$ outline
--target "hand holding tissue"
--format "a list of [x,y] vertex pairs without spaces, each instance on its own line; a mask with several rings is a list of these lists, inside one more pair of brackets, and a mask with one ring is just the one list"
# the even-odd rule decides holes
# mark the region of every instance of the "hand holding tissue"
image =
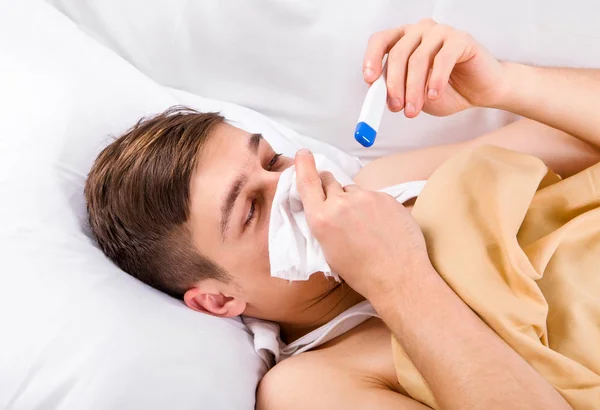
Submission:
[[[281,174],[273,201],[270,220],[268,241],[271,276],[292,281],[306,281],[314,273],[322,272],[325,276],[332,277],[337,281],[341,281],[338,274],[332,271],[325,258],[322,248],[309,230],[296,182],[296,170],[294,166],[287,169]],[[385,188],[381,190],[395,198],[398,202],[403,203],[418,196],[425,185],[425,181],[414,181]],[[324,155],[314,154],[317,171],[322,172],[329,171],[342,186],[353,184],[352,178]]]

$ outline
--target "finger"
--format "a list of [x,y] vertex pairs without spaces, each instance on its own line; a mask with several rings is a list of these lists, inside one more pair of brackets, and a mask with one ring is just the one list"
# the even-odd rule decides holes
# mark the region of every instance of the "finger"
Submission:
[[430,100],[434,100],[439,99],[444,92],[448,84],[450,76],[457,62],[463,53],[464,51],[464,44],[457,38],[455,37],[447,40],[433,60],[432,68],[428,83],[428,88],[427,95]]
[[405,97],[405,106],[404,111],[407,118],[415,118],[421,111],[425,102],[426,86],[427,81],[434,58],[443,46],[444,37],[440,30],[433,29],[424,36],[420,44],[410,57],[408,61]]
[[295,159],[296,173],[296,180],[298,192],[305,209],[308,213],[312,209],[316,209],[326,198],[316,167],[313,155],[309,150],[303,149],[296,153]]
[[432,19],[423,19],[418,24],[411,26],[406,26],[404,36],[393,46],[388,55],[387,66],[387,77],[386,82],[388,94],[388,106],[391,111],[397,112],[404,108],[405,100],[405,91],[407,64],[409,58],[421,42],[423,34],[428,28],[436,24]]
[[405,31],[404,25],[400,27],[381,31],[374,34],[369,39],[363,63],[363,76],[365,81],[370,84],[374,81],[381,75],[382,67],[382,61],[385,54],[401,39]]
[[322,187],[326,197],[328,198],[334,195],[339,194],[344,192],[341,185],[330,172],[324,172],[320,174]]
[[389,52],[387,63],[387,77],[386,81],[388,94],[388,108],[393,112],[397,112],[404,108],[405,89],[407,65],[409,57],[419,45],[421,41],[421,32],[413,31],[405,35]]

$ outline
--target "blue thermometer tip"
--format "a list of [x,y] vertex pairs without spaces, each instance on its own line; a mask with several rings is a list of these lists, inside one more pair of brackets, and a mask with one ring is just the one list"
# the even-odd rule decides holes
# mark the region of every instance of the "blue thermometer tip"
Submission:
[[364,122],[359,122],[356,126],[355,132],[354,134],[355,140],[365,147],[371,147],[374,142],[376,137],[377,131],[370,126]]

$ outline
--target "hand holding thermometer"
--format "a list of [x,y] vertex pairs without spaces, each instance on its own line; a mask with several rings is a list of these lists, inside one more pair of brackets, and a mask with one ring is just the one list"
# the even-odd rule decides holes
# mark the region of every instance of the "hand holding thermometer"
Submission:
[[387,68],[384,63],[382,73],[377,80],[374,81],[368,90],[357,123],[354,136],[357,142],[367,148],[372,146],[375,140],[381,119],[386,106],[387,95],[387,91],[384,73],[385,73]]

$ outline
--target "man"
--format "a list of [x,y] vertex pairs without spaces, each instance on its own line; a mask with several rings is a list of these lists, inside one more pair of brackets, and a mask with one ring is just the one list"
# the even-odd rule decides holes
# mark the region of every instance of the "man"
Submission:
[[[485,408],[568,409],[568,404],[547,381],[478,318],[442,280],[429,261],[421,231],[404,207],[385,194],[368,191],[407,180],[427,178],[436,167],[463,146],[447,146],[400,154],[371,163],[355,178],[356,186],[341,187],[329,174],[318,176],[311,154],[301,150],[295,158],[299,187],[310,228],[319,241],[333,270],[346,281],[341,285],[315,274],[307,281],[291,284],[269,276],[267,237],[270,209],[280,173],[295,161],[279,156],[258,134],[251,135],[224,123],[218,115],[174,112],[140,123],[103,152],[92,169],[86,188],[91,226],[104,252],[129,273],[174,296],[181,297],[190,308],[226,318],[243,314],[280,323],[284,341],[294,341],[366,298],[371,302],[383,320],[371,319],[316,350],[282,362],[264,377],[258,392],[257,407],[264,409],[325,408],[427,408],[409,397],[397,381],[391,355],[390,332],[394,334],[445,409]],[[597,161],[600,125],[593,106],[600,89],[600,77],[597,71],[542,69],[498,62],[468,35],[426,19],[418,24],[378,33],[370,43],[365,62],[365,77],[370,82],[379,75],[383,54],[389,51],[388,72],[389,107],[413,117],[423,111],[436,115],[448,115],[473,106],[502,108],[548,125],[529,122],[516,124],[474,143],[489,142],[538,155],[567,176]],[[529,130],[535,133],[529,140],[522,138]]]

